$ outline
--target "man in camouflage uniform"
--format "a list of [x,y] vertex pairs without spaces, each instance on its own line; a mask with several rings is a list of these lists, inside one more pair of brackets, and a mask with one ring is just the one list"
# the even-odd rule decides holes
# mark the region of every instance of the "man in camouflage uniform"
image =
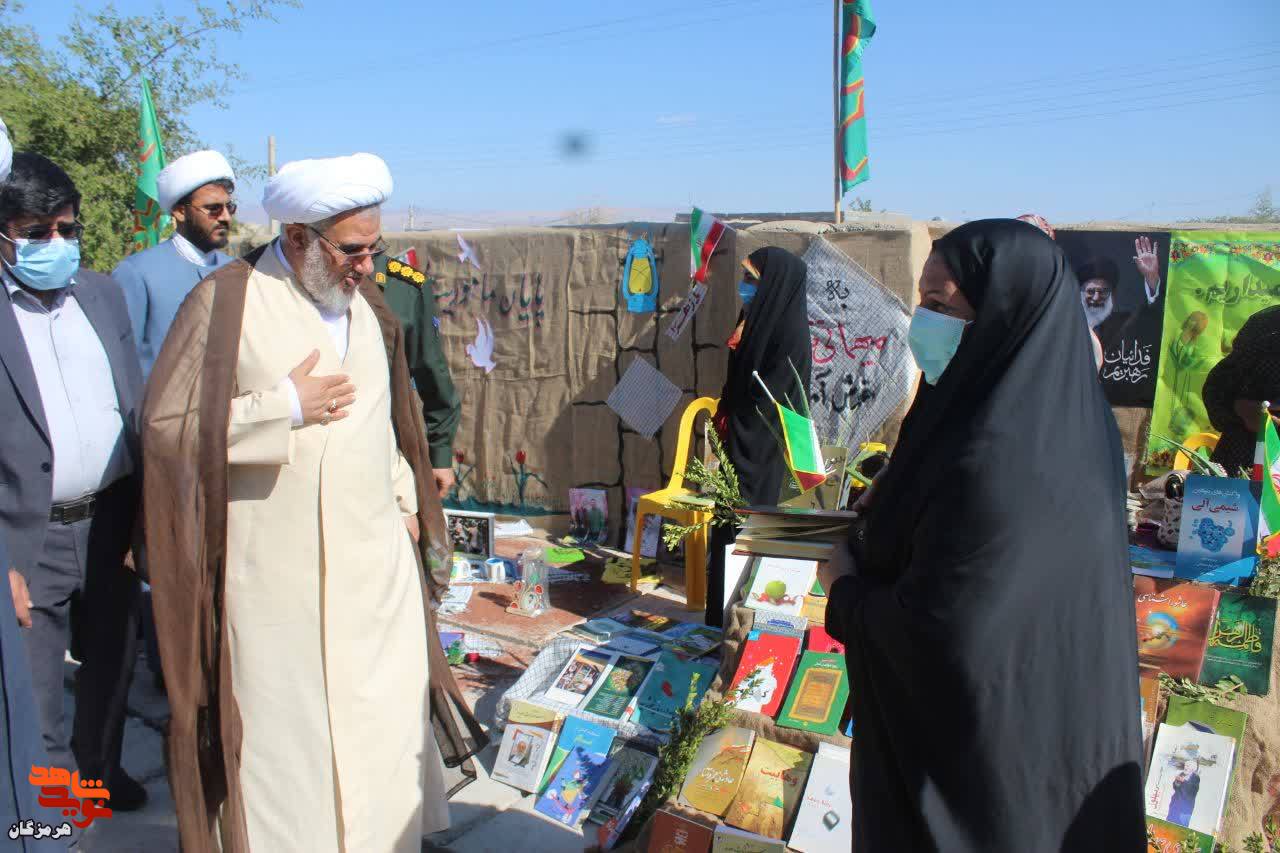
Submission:
[[431,277],[407,264],[384,254],[376,258],[374,278],[389,305],[403,325],[411,379],[423,403],[423,413],[436,485],[442,498],[453,488],[455,481],[452,444],[460,421],[461,401],[452,381],[440,339],[440,321],[437,313]]

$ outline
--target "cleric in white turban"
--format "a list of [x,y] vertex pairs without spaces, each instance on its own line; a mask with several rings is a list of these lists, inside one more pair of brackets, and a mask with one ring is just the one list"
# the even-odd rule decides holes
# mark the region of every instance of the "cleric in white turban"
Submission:
[[[484,739],[450,677],[428,603],[447,588],[451,551],[415,395],[409,383],[402,328],[373,280],[374,257],[383,252],[380,206],[393,187],[386,164],[370,154],[286,164],[267,184],[262,203],[268,215],[284,223],[280,237],[201,282],[183,305],[152,373],[143,420],[145,505],[166,507],[162,516],[147,515],[147,535],[159,639],[172,711],[169,769],[184,850],[213,850],[210,815],[220,816],[223,850],[392,851],[419,853],[422,834],[444,829],[448,821],[442,754],[457,767]],[[213,730],[214,745],[201,748],[197,703],[208,702],[239,725]],[[211,752],[228,773],[215,784],[202,782],[200,756]],[[208,655],[231,662],[228,677],[206,681]],[[205,650],[203,637],[217,637],[222,647]],[[463,719],[474,741],[461,738],[457,721]]]
[[[157,177],[157,195],[160,206],[174,218],[175,230],[169,239],[125,258],[111,274],[124,290],[145,379],[149,373],[181,303],[198,282],[233,258],[221,251],[228,245],[236,205],[232,198],[235,177],[231,166],[221,153],[210,149],[187,154],[167,165]],[[159,663],[152,654],[150,662],[155,675],[159,673]]]
[[312,224],[352,209],[382,204],[392,193],[393,181],[385,162],[377,156],[365,152],[343,157],[301,160],[285,164],[267,183],[262,202],[269,217],[283,223]]

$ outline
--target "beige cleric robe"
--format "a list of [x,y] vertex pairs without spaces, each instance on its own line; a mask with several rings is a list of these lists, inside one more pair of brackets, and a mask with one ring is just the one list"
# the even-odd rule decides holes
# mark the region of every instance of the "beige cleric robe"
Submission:
[[[419,571],[402,515],[417,511],[412,472],[398,450],[392,427],[388,364],[378,320],[359,293],[351,305],[348,350],[342,360],[320,315],[273,252],[266,251],[248,280],[228,437],[229,493],[227,521],[226,601],[232,682],[243,725],[240,773],[249,843],[254,851],[419,851],[421,835],[447,827],[448,813],[439,747],[427,731],[428,652]],[[347,374],[357,389],[349,418],[292,429],[289,397],[278,383],[314,349],[322,354],[312,375]]]

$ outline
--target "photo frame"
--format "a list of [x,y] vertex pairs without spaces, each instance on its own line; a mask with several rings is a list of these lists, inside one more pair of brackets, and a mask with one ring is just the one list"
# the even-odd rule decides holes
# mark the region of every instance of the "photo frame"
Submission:
[[491,513],[445,509],[446,526],[454,553],[481,560],[495,556],[495,539],[496,515]]

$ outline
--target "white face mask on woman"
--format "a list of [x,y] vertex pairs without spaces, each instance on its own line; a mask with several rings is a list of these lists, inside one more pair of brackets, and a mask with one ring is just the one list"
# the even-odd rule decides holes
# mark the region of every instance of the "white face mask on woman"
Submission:
[[946,369],[957,350],[967,323],[966,321],[918,306],[913,313],[908,334],[908,344],[914,358],[928,384],[935,385]]

